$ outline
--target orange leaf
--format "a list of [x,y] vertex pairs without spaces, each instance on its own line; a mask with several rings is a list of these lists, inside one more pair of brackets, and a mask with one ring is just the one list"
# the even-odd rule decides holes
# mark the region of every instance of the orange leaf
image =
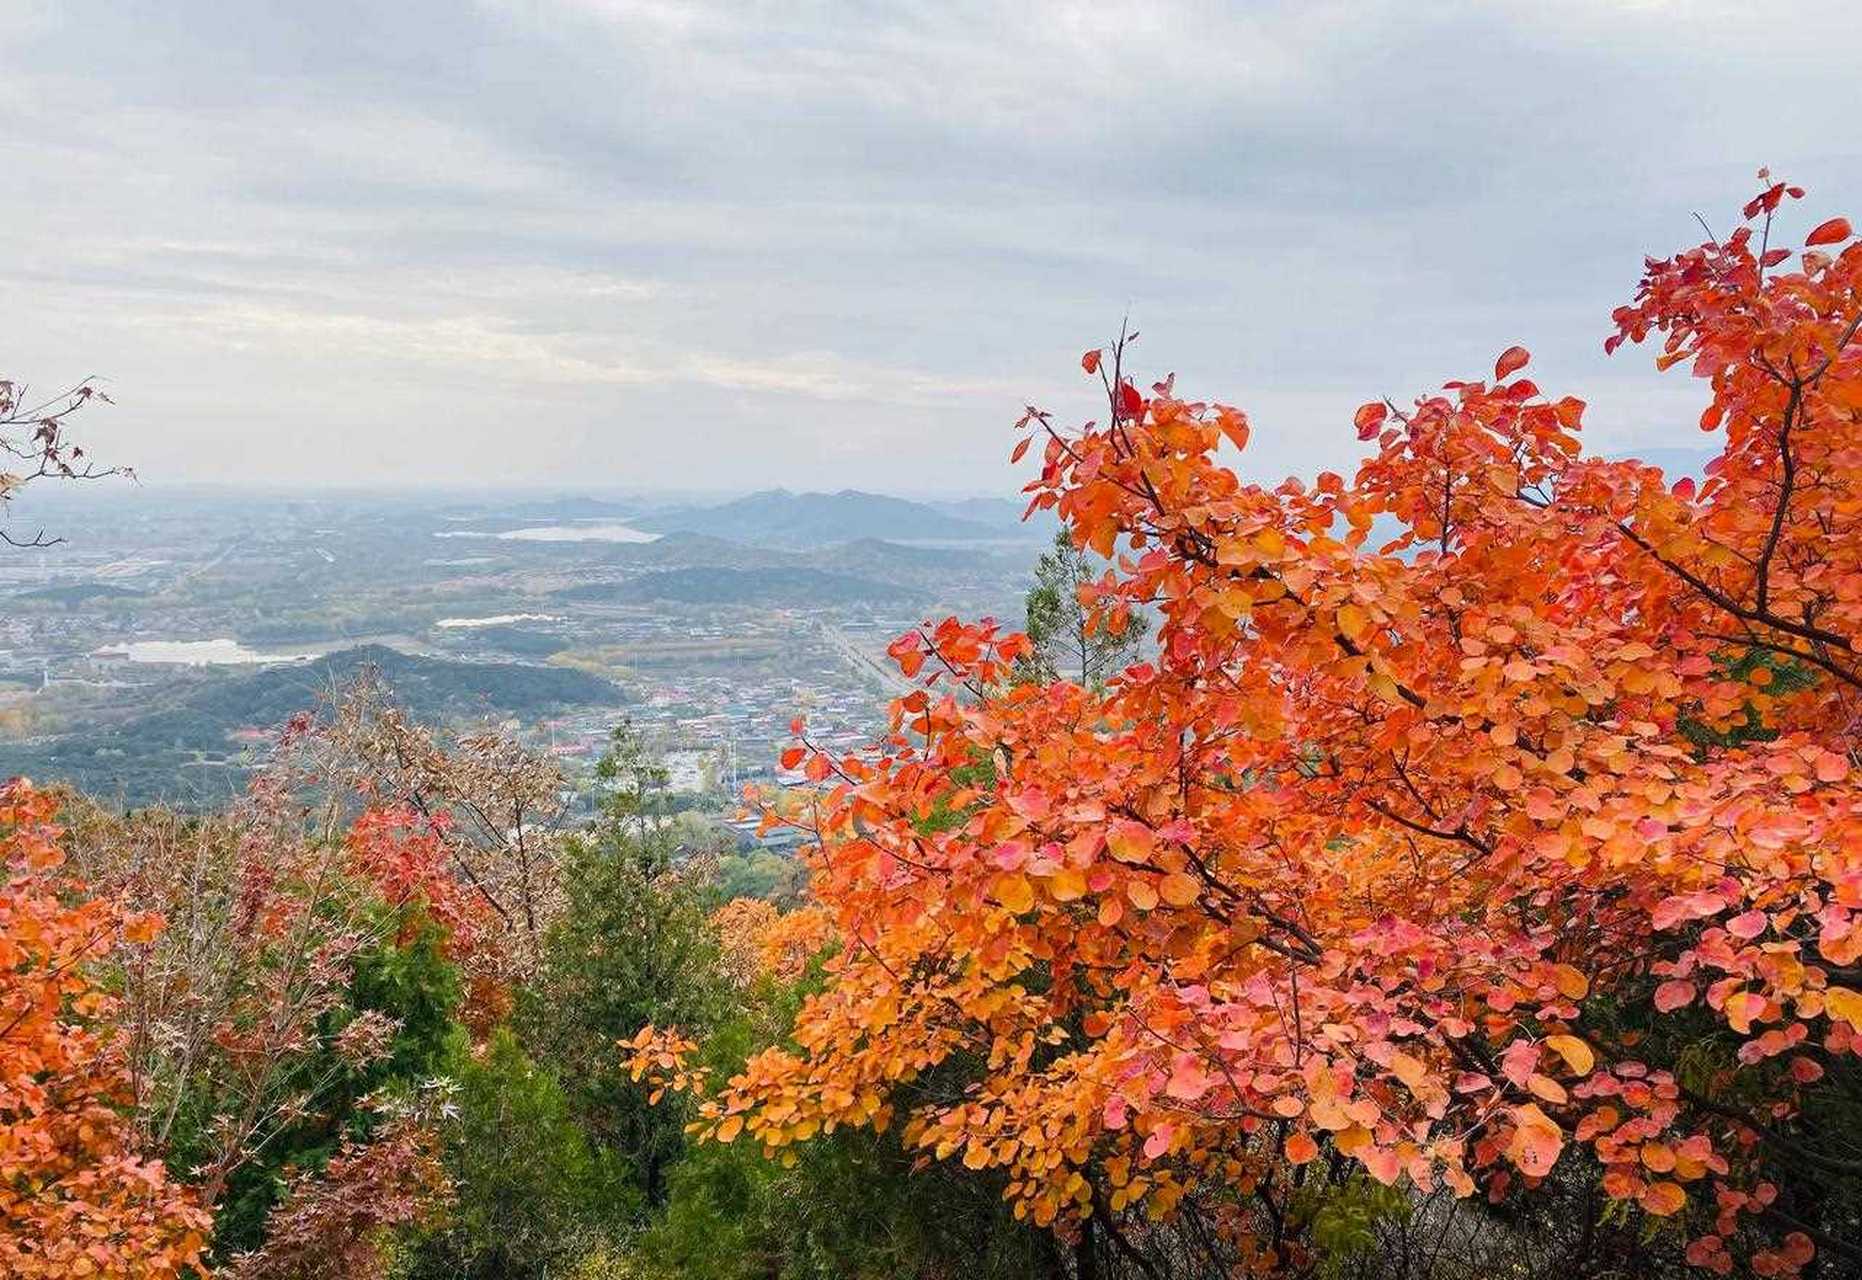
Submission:
[[1502,352],[1496,361],[1494,373],[1496,381],[1501,381],[1527,364],[1530,359],[1530,354],[1524,347],[1515,345]]
[[1388,414],[1388,407],[1383,402],[1369,402],[1359,407],[1353,417],[1359,440],[1368,440],[1375,436],[1381,428]]
[[1845,218],[1837,217],[1826,221],[1812,230],[1805,241],[1807,248],[1838,243],[1851,237],[1852,233],[1851,223]]
[[1683,1189],[1673,1182],[1658,1181],[1644,1188],[1637,1199],[1647,1212],[1657,1216],[1670,1216],[1685,1207],[1687,1198]]
[[1174,907],[1187,907],[1196,901],[1200,894],[1200,885],[1196,879],[1184,873],[1172,873],[1163,877],[1158,884],[1158,893],[1165,902]]

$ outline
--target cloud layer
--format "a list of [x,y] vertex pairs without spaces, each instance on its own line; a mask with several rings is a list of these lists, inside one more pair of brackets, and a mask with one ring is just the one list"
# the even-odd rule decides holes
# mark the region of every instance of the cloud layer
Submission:
[[1589,397],[1601,447],[1690,446],[1693,388],[1631,352],[1605,363],[1598,348],[1610,308],[1632,291],[1642,255],[1689,243],[1695,210],[1726,223],[1763,162],[1812,188],[1803,224],[1862,208],[1862,149],[1853,126],[1862,29],[1843,4],[1089,4],[663,3],[658,0],[398,1],[23,0],[0,13],[0,156],[11,179],[0,271],[12,311],[4,373],[39,383],[104,374],[119,404],[91,418],[101,452],[137,462],[146,479],[364,485],[491,483],[732,488],[773,483],[1012,493],[1008,427],[1025,401],[1090,414],[1075,360],[1132,314],[1147,369],[1250,409],[1258,428],[1248,467],[1267,477],[1349,463],[1351,407],[1372,395],[1406,396],[1483,367],[1514,341],[1534,349],[1541,383]]

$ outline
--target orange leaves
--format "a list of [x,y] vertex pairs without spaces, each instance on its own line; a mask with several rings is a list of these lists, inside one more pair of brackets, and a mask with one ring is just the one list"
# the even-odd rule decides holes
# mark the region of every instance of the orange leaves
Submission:
[[1353,642],[1362,643],[1370,632],[1371,624],[1368,615],[1362,607],[1354,604],[1346,604],[1337,609],[1337,621],[1340,632]]
[[1589,981],[1582,972],[1568,964],[1558,964],[1553,967],[1553,975],[1556,987],[1560,994],[1571,1000],[1582,1000],[1588,995],[1590,987]]
[[1237,410],[1222,405],[1218,410],[1216,419],[1218,428],[1237,450],[1245,450],[1250,436],[1250,427],[1246,416]]
[[1159,904],[1159,893],[1154,884],[1146,878],[1134,876],[1126,881],[1125,888],[1127,897],[1133,906],[1142,911],[1150,911]]
[[1549,1173],[1556,1163],[1563,1148],[1562,1130],[1535,1104],[1526,1104],[1512,1109],[1511,1113],[1514,1129],[1507,1148],[1508,1158],[1526,1174],[1542,1177]]
[[1769,1004],[1763,995],[1741,991],[1727,997],[1722,1008],[1732,1029],[1743,1036],[1750,1031],[1753,1021],[1764,1016]]
[[917,632],[909,632],[900,636],[888,645],[887,652],[897,665],[904,676],[909,679],[915,677],[922,668],[925,661],[921,634]]
[[1836,217],[1821,223],[1809,233],[1805,242],[1807,247],[1815,247],[1838,243],[1850,238],[1853,233],[1849,220],[1842,217]]
[[1417,1090],[1427,1077],[1427,1067],[1422,1061],[1409,1054],[1399,1052],[1394,1054],[1389,1064],[1391,1072],[1407,1087],[1413,1091]]
[[141,1158],[138,1137],[124,1113],[134,1096],[120,1056],[110,1051],[107,1020],[115,1002],[94,984],[90,968],[117,934],[134,947],[152,942],[162,928],[161,916],[148,912],[125,916],[114,901],[89,895],[84,886],[60,876],[63,860],[54,799],[17,780],[0,788],[0,1011],[0,1113],[6,1128],[0,1158],[0,1273],[19,1277],[134,1276],[165,1280],[192,1273],[204,1250],[209,1219],[192,1190],[171,1181],[161,1163]]
[[152,911],[137,914],[125,918],[122,930],[122,936],[125,942],[138,945],[150,943],[160,934],[165,925],[165,921],[161,913]]

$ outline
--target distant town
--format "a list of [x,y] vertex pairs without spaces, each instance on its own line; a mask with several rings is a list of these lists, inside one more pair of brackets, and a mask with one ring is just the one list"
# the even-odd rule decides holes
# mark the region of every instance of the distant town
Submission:
[[664,762],[678,803],[760,840],[736,813],[745,784],[785,781],[775,763],[798,715],[814,740],[850,750],[870,741],[899,682],[882,650],[894,636],[923,619],[948,614],[1018,619],[1034,561],[1053,526],[1024,523],[1013,500],[927,503],[858,492],[799,494],[777,490],[709,504],[566,497],[270,496],[224,492],[174,494],[122,483],[42,498],[12,521],[36,520],[64,542],[0,559],[0,774],[69,783],[126,807],[162,803],[209,806],[237,793],[291,715],[317,710],[366,667],[377,670],[414,715],[453,730],[490,723],[557,757],[580,788],[623,718]]

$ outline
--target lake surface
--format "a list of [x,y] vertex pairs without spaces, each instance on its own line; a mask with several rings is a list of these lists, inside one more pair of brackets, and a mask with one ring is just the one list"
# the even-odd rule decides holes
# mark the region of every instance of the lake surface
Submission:
[[194,666],[286,663],[311,660],[322,655],[311,653],[263,653],[249,649],[229,637],[194,641],[134,641],[93,650],[93,656],[123,658],[135,663],[158,663]]
[[471,629],[500,626],[526,622],[554,622],[563,620],[561,616],[530,613],[519,613],[467,618],[448,618],[437,621],[435,625],[440,628],[457,629]]
[[622,543],[646,543],[658,540],[660,535],[644,532],[624,524],[608,522],[602,523],[564,524],[529,527],[499,532],[460,530],[434,531],[433,536],[439,538],[494,538],[500,540],[539,542],[579,542],[592,541]]

